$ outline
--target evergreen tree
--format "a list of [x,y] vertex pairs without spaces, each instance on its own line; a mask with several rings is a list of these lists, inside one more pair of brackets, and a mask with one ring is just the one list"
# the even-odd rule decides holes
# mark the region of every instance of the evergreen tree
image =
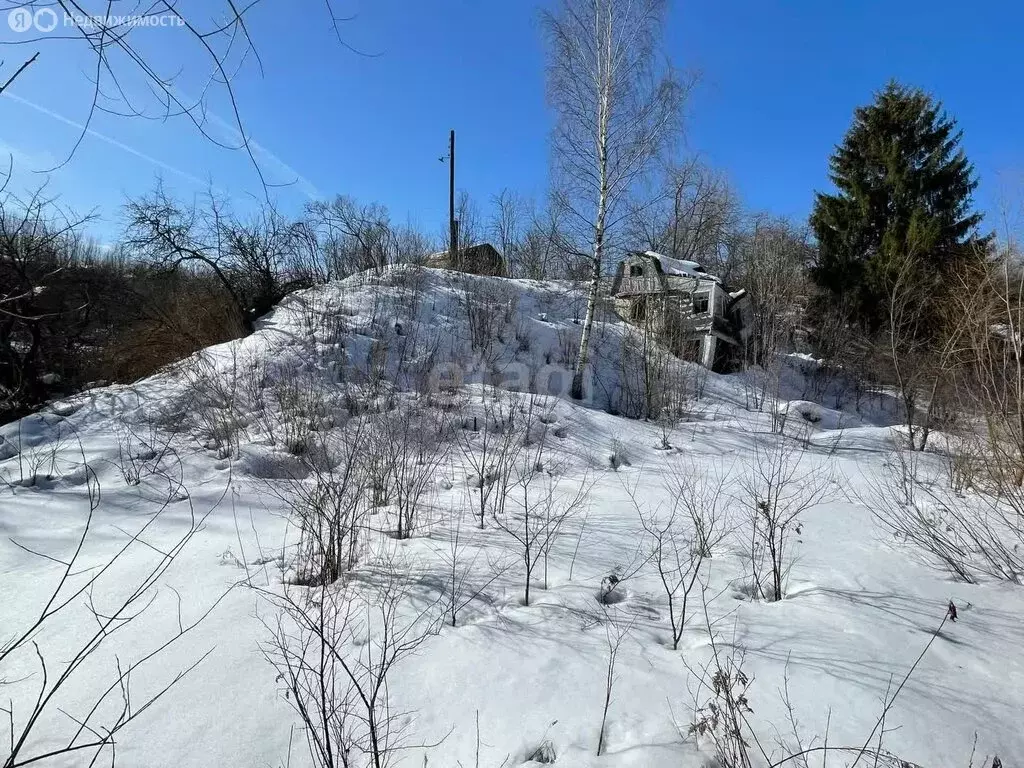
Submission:
[[890,82],[871,105],[857,108],[852,126],[830,160],[831,175],[837,194],[817,194],[810,222],[819,243],[819,260],[811,275],[830,299],[848,306],[854,319],[875,330],[881,325],[885,283],[896,266],[912,258],[924,284],[936,286],[954,265],[986,245],[988,239],[979,237],[977,228],[983,216],[972,211],[972,193],[978,184],[972,167],[960,146],[962,133],[938,103],[921,90]]

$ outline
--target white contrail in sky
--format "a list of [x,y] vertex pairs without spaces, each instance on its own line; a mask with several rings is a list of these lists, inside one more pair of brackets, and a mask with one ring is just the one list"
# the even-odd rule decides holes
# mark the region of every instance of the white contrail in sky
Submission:
[[[287,183],[295,183],[305,196],[312,200],[318,199],[320,195],[315,185],[282,159],[249,136],[249,147],[257,158],[261,157],[291,177]],[[229,137],[231,142],[242,145],[242,136],[237,126],[225,120],[212,112],[207,111],[204,116],[212,121]],[[269,185],[276,182],[268,181]]]
[[[5,97],[31,108],[60,122],[72,127],[140,159],[201,186],[208,186],[208,182],[190,173],[144,153],[118,140],[97,131],[27,99],[12,93],[5,93]],[[248,143],[255,157],[263,159],[290,177],[288,183],[295,183],[304,195],[312,200],[319,197],[318,188],[295,169],[261,144],[250,138]],[[213,122],[236,143],[241,143],[241,135],[237,128],[213,113],[207,112],[205,116]]]
[[53,111],[13,93],[5,93],[5,98],[13,100],[76,129],[119,149],[131,155],[188,180],[200,186],[207,186],[208,182],[194,175],[169,164],[159,159],[141,152],[126,144]]

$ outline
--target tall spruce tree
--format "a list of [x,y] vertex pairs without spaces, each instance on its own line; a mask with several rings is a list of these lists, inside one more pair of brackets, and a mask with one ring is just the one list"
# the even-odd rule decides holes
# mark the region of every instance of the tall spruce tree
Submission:
[[979,252],[988,240],[979,236],[977,228],[983,216],[972,211],[972,193],[979,182],[960,145],[962,133],[938,103],[920,89],[907,87],[892,81],[877,95],[873,104],[857,108],[852,125],[830,160],[831,178],[837,190],[837,194],[817,194],[810,222],[819,243],[819,260],[811,275],[831,300],[845,303],[856,320],[875,330],[885,321],[882,311],[885,283],[895,266],[913,258],[924,282],[934,286],[961,260]]

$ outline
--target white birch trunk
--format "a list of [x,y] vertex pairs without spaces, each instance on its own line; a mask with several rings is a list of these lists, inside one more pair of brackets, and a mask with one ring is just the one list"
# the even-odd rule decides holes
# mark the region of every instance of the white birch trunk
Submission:
[[601,42],[595,85],[599,91],[598,108],[598,129],[596,138],[596,152],[600,184],[599,189],[591,280],[588,293],[587,309],[572,381],[571,397],[578,400],[583,398],[583,380],[589,357],[589,346],[596,309],[604,254],[604,240],[609,193],[608,174],[608,145],[611,102],[611,88],[613,73],[612,43],[613,35],[611,14],[609,13],[604,29],[599,32],[605,37]]

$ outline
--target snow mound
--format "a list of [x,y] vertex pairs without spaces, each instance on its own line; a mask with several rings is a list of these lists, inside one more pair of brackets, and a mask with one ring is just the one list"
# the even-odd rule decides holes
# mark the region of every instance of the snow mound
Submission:
[[824,430],[838,430],[862,425],[862,421],[858,416],[822,406],[818,403],[804,400],[797,400],[778,403],[775,409],[780,416],[795,417],[817,429]]

